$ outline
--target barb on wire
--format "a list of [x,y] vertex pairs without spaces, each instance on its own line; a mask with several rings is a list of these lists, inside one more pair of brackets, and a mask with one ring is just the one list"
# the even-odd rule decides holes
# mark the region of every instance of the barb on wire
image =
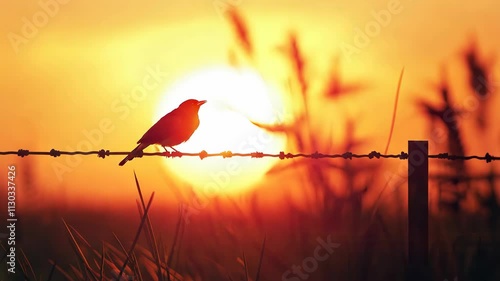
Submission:
[[[248,157],[255,158],[274,157],[282,160],[301,157],[314,159],[331,158],[340,158],[352,160],[354,158],[382,159],[393,158],[403,160],[408,159],[408,153],[404,152],[397,154],[384,154],[376,151],[372,151],[367,154],[358,154],[350,152],[346,152],[337,154],[325,154],[317,152],[311,153],[286,153],[282,151],[276,154],[272,154],[260,152],[244,153],[234,153],[230,151],[225,151],[218,153],[208,153],[204,150],[198,153],[187,153],[174,151],[172,152],[161,152],[151,153],[145,152],[139,153],[134,157],[139,158],[145,156],[159,156],[171,158],[179,157],[199,157],[202,159],[209,157],[221,157],[225,158],[238,157]],[[31,151],[23,149],[16,151],[0,151],[0,155],[16,155],[23,157],[30,155],[46,155],[54,157],[58,157],[62,155],[98,155],[98,157],[103,158],[114,155],[127,155],[131,152],[113,152],[103,149],[96,151],[63,151],[52,149],[49,151]],[[447,160],[483,160],[489,163],[493,161],[500,160],[500,157],[491,155],[487,152],[484,156],[472,155],[468,156],[452,155],[445,153],[441,153],[433,155],[428,155],[428,158]]]
[[472,155],[468,156],[452,155],[447,154],[449,153],[439,153],[441,154],[432,155],[428,155],[428,158],[442,159],[451,160],[471,160],[475,159],[479,160],[483,160],[489,163],[495,160],[499,160],[500,158],[500,157],[496,157],[491,155],[488,153],[485,154],[485,156]]

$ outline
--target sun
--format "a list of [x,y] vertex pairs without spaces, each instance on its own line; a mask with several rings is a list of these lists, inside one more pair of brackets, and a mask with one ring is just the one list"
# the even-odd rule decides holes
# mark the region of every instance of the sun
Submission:
[[[194,72],[178,81],[166,90],[159,102],[159,106],[153,121],[156,121],[169,111],[175,108],[183,101],[190,98],[208,101],[201,108],[199,112],[200,124],[198,128],[188,141],[175,147],[179,151],[196,153],[204,150],[211,154],[226,151],[246,153],[254,152],[277,153],[285,149],[286,139],[284,135],[270,133],[252,124],[250,120],[269,124],[281,122],[283,118],[284,106],[283,97],[277,89],[269,86],[256,71],[251,69],[237,69],[223,66],[204,69]],[[262,179],[265,174],[278,160],[274,158],[248,158],[234,157],[224,159],[220,157],[211,157],[201,160],[196,157],[183,157],[164,160],[166,167],[174,175],[193,186],[196,191],[204,193],[208,196],[246,191]]]

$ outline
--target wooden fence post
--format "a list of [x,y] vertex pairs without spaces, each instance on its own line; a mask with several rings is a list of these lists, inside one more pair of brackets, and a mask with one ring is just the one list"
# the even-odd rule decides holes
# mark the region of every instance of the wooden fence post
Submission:
[[414,281],[423,281],[430,280],[430,274],[428,258],[429,249],[428,242],[429,236],[428,226],[428,141],[409,141],[408,144],[408,234],[408,275],[407,280]]

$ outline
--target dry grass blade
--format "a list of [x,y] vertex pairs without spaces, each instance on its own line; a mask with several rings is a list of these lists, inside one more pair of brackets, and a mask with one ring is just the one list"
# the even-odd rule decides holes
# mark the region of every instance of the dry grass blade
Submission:
[[86,270],[84,271],[86,276],[86,272],[88,271],[93,279],[97,281],[97,277],[95,276],[93,271],[90,266],[83,252],[75,238],[70,228],[63,218],[62,220],[64,225],[67,231],[67,233],[71,242],[71,244],[81,263],[85,266]]
[[469,86],[474,93],[482,97],[486,96],[488,93],[490,84],[488,80],[488,69],[487,64],[480,60],[480,56],[479,51],[474,41],[465,53],[464,51],[464,60],[467,66],[468,73],[469,77]]
[[51,260],[49,260],[49,263],[51,263],[53,267],[59,271],[66,279],[66,280],[73,281],[74,279],[66,272],[53,261]]
[[24,278],[24,280],[28,281],[31,280],[28,276],[27,273],[28,272],[27,265],[26,265],[24,260],[22,259],[22,255],[21,257],[18,261],[18,263],[21,269],[21,272]]
[[145,205],[144,200],[138,179],[136,174],[134,170],[134,177],[137,189],[139,194],[140,200],[142,204],[144,211],[145,209]]
[[[186,227],[185,228],[186,224],[181,224],[180,226],[178,238],[178,241],[176,245],[177,246],[177,250],[176,255],[174,261],[179,261],[180,251],[182,244]],[[185,204],[179,204],[179,219],[184,222],[186,222],[186,216],[183,214],[187,213],[187,209],[186,211],[187,205]],[[217,200],[216,197],[215,200]]]
[[167,262],[167,268],[169,268],[170,269],[172,265],[174,253],[180,236],[181,234],[182,223],[181,223],[183,220],[183,210],[181,210],[176,226],[176,230],[170,251]]
[[264,252],[265,246],[267,235],[265,235],[263,241],[261,248],[259,260],[258,267],[257,269],[255,281],[259,281],[261,269],[262,263]]
[[294,32],[289,35],[288,48],[288,54],[293,66],[295,73],[297,79],[301,88],[301,93],[303,97],[304,106],[307,110],[307,100],[306,96],[308,88],[308,84],[305,77],[305,61],[304,56],[300,47],[297,36]]
[[22,258],[23,258],[31,273],[31,276],[32,274],[34,280],[36,280],[37,279],[35,273],[31,264],[27,257],[22,249],[21,250]]
[[247,25],[244,19],[236,9],[232,8],[227,13],[228,16],[235,33],[240,45],[241,45],[247,55],[251,58],[253,54],[253,46],[250,37]]
[[167,257],[167,251],[165,243],[164,243],[162,238],[161,235],[158,241],[158,246],[159,252],[161,259],[161,263],[166,265]]
[[260,128],[273,133],[291,133],[296,131],[297,129],[297,124],[286,125],[282,124],[274,124],[270,125],[252,121],[250,121],[251,123]]
[[243,250],[242,257],[243,255],[243,260],[245,275],[245,281],[249,281],[248,266],[245,254],[245,253]]
[[[142,276],[138,262],[137,256],[136,255],[134,250],[132,253],[132,257],[131,255],[130,260],[134,265],[134,269],[135,268],[134,272],[140,277],[139,280],[142,280]],[[125,256],[126,258],[128,254],[123,244],[114,232],[113,235],[115,239],[118,243],[121,249]]]
[[135,270],[136,275],[136,279],[140,281],[143,280],[142,273],[140,268],[138,259],[136,255],[135,256],[135,252],[133,255]]
[[112,233],[115,239],[120,247],[122,251],[125,256],[125,258],[129,258],[128,255],[127,251],[120,240],[119,239],[115,233]]
[[366,85],[359,83],[347,83],[343,82],[342,76],[340,70],[340,58],[337,54],[333,60],[331,73],[328,80],[326,85],[323,91],[326,97],[332,99],[337,99],[344,96],[351,94],[356,93],[365,88],[366,88]]
[[113,266],[114,264],[121,263],[126,257],[126,252],[125,254],[120,250],[115,247],[109,243],[105,242],[106,247],[108,251],[107,252],[107,259],[105,259],[105,263],[109,266]]
[[120,272],[117,279],[120,280],[126,267],[128,264],[130,255],[131,255],[138,241],[141,232],[144,225],[145,224],[149,209],[150,209],[154,196],[154,191],[151,196],[147,206],[145,210],[144,215],[141,221],[135,237],[131,247],[129,251],[125,261],[121,268]]
[[[158,248],[156,240],[151,222],[148,215],[146,215],[147,231],[147,239],[150,246],[153,254],[154,254],[155,262],[157,266],[157,270],[158,280],[160,281],[164,281],[163,277],[160,257]],[[134,172],[134,176],[136,184],[139,194],[142,206],[142,208],[145,212],[145,205],[144,201],[140,187],[135,171]],[[167,274],[167,279],[170,280],[170,279]]]
[[69,226],[73,232],[74,233],[75,233],[80,240],[84,242],[85,246],[89,247],[87,248],[92,248],[91,244],[83,237],[84,236],[80,234],[74,227],[70,226]]
[[388,139],[384,153],[385,154],[387,154],[392,137],[393,132],[396,118],[397,109],[400,92],[402,81],[403,76],[404,72],[404,66],[401,71],[398,83],[395,100],[393,111],[393,115],[392,117],[390,130]]
[[101,255],[100,272],[100,281],[102,281],[104,276],[104,269],[105,253],[106,255],[105,251],[105,247],[103,242],[102,245],[102,251]]
[[56,268],[56,264],[55,262],[52,266],[48,276],[47,281],[53,280],[52,279],[53,275]]
[[[388,150],[392,137],[395,122],[398,102],[402,80],[404,72],[404,67],[401,71],[399,79],[398,84],[393,112],[390,131],[384,154],[387,154]],[[380,192],[375,202],[373,210],[371,216],[369,225],[372,223],[374,218],[377,213],[378,207],[381,201],[383,193],[384,193],[390,182],[392,182],[394,175],[390,175],[392,176],[386,181],[386,183]]]
[[416,103],[419,108],[421,108],[422,112],[431,118],[439,118],[443,113],[443,111],[436,108],[427,102],[422,100],[417,100]]
[[[70,269],[74,275],[75,275],[77,280],[88,280],[88,275],[83,275],[81,269],[77,268],[73,265],[70,265]],[[80,267],[80,264],[79,265]]]

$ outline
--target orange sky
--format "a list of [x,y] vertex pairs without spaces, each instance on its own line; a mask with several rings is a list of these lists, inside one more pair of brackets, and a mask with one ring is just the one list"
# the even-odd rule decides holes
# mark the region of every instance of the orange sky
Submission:
[[[11,1],[0,4],[0,49],[1,103],[3,136],[0,142],[0,150],[16,150],[20,148],[33,150],[74,149],[85,137],[84,133],[97,129],[104,120],[110,120],[110,128],[95,144],[94,149],[129,150],[143,131],[150,126],[152,117],[157,109],[155,105],[173,82],[195,70],[227,63],[227,50],[235,44],[227,21],[220,17],[215,6],[235,3],[248,21],[260,58],[259,68],[272,85],[280,85],[287,74],[282,62],[273,49],[284,41],[289,30],[296,30],[309,62],[309,75],[319,81],[327,74],[331,60],[345,44],[353,44],[357,27],[364,28],[374,20],[372,12],[397,7],[391,18],[359,53],[347,59],[341,54],[343,71],[348,80],[360,79],[369,83],[370,88],[347,103],[339,105],[338,111],[358,116],[361,135],[372,137],[373,149],[383,150],[398,76],[402,66],[406,69],[400,106],[391,152],[406,150],[406,139],[424,137],[425,126],[409,130],[410,119],[418,112],[414,107],[404,108],[417,94],[429,89],[428,83],[437,79],[441,64],[448,65],[458,87],[465,84],[460,67],[460,52],[471,34],[476,34],[482,51],[489,57],[500,43],[498,16],[500,5],[495,1],[458,2],[454,1],[358,1],[304,1],[220,0],[172,1],[168,0],[134,1],[60,0],[61,4],[55,0],[36,1]],[[44,194],[59,194],[63,191],[69,200],[79,200],[82,196],[92,198],[114,198],[117,194],[134,195],[132,167],[118,168],[118,156],[105,160],[87,157],[60,178],[54,171],[54,161],[67,164],[65,157],[55,158],[31,156],[39,186]],[[150,70],[157,68],[167,74],[159,80],[159,84],[122,119],[112,106],[141,81]],[[13,44],[12,36],[23,36],[24,20],[45,12],[39,3],[49,3],[53,14],[19,45]],[[146,165],[134,166],[145,186],[151,190],[162,175],[152,168],[160,159],[141,159]],[[0,161],[2,167],[15,162],[21,169],[28,159],[1,156]],[[495,153],[493,144],[486,145],[478,153],[488,150]],[[384,108],[384,113],[376,112],[376,108]]]

